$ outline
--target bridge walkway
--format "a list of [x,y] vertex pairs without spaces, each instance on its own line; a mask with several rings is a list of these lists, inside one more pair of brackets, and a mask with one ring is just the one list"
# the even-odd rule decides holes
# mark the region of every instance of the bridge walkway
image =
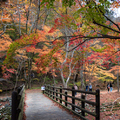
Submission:
[[26,100],[25,98],[26,108],[25,112],[26,116],[26,120],[79,120],[81,119],[73,118],[73,115],[57,106],[56,103],[55,103],[44,95],[42,94],[41,90],[29,90],[27,91],[26,89]]

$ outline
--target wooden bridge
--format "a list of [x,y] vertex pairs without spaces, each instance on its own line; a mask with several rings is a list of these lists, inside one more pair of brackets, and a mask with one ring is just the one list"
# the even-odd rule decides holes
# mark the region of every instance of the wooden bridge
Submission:
[[[85,120],[89,120],[89,118],[85,116],[88,115],[94,116],[91,118],[95,118],[96,120],[100,120],[100,91],[98,90],[94,91],[96,92],[91,92],[87,91],[77,90],[65,88],[46,85],[45,87],[45,91],[41,92],[41,90],[26,90],[26,100],[25,98],[26,108],[25,112],[26,116],[26,120],[81,120],[79,119]],[[95,101],[90,101],[85,99],[86,94],[87,95],[93,95],[95,99]],[[85,107],[87,106],[85,105],[90,105],[95,108],[92,110],[94,111],[91,111]],[[79,117],[73,117],[73,115],[68,113],[66,110],[71,111],[73,113],[77,115]],[[59,104],[65,108],[67,110],[60,109],[62,108],[58,107]],[[75,92],[81,96],[77,97],[79,96],[75,96]],[[23,120],[17,118],[13,120]],[[19,110],[19,114],[21,112],[22,110]],[[13,112],[12,112],[13,114],[15,113]],[[18,108],[16,109],[18,110]],[[21,109],[23,109],[22,107]],[[56,102],[53,102],[54,101]],[[20,109],[20,106],[19,108]]]

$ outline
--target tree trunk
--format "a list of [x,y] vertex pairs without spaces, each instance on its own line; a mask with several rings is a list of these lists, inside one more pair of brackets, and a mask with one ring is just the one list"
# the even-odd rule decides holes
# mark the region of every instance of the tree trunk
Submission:
[[83,71],[83,67],[82,65],[80,72],[81,84],[81,90],[83,90],[85,85],[84,84]]
[[39,16],[40,12],[40,2],[41,4],[40,0],[38,0],[38,6],[37,17],[36,24],[36,28],[35,33],[36,33],[38,25]]

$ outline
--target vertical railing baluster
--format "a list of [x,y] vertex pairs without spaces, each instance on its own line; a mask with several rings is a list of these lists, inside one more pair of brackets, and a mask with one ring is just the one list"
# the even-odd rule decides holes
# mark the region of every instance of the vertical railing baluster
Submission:
[[[82,108],[85,109],[85,102],[83,101],[81,101]],[[82,95],[81,97],[84,101],[85,99],[85,95]],[[83,110],[82,112],[82,116],[85,116],[85,112]]]
[[96,105],[97,103],[96,107],[96,111],[97,117],[96,115],[96,120],[100,120],[100,90],[98,88],[96,91]]
[[[62,86],[60,86],[60,93],[63,93],[62,92]],[[62,99],[62,95],[60,94],[60,99]],[[62,100],[60,100],[61,105],[62,104]]]
[[57,99],[58,96],[58,92],[57,94],[58,90],[56,88],[56,101],[58,101],[58,97]]
[[48,84],[48,95],[50,98],[50,92],[49,89],[50,91],[50,86]]
[[[75,94],[74,87],[72,87],[73,91],[72,89],[72,97],[75,97]],[[75,104],[75,100],[76,99],[72,98],[72,104],[76,105]],[[72,110],[75,111],[75,107],[73,106],[72,105]]]
[[52,97],[52,92],[51,89],[52,91],[52,86],[50,84],[50,97]]
[[53,84],[53,100],[54,98],[54,89],[55,89]]
[[66,100],[65,105],[67,108],[67,91],[65,91],[65,96],[66,94],[65,98],[65,102]]

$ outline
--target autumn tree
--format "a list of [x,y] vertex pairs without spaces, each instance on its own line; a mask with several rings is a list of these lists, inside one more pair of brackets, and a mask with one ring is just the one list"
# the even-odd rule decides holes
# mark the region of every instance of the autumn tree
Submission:
[[7,0],[9,1],[5,3],[7,4],[1,4],[0,14],[1,18],[0,20],[1,26],[0,28],[2,32],[1,32],[0,36],[4,34],[6,31],[9,32],[8,28],[12,28],[14,29],[13,32],[15,32],[17,35],[19,37],[25,34],[29,34],[38,29],[41,29],[42,31],[43,23],[45,20],[45,16],[47,16],[47,12],[48,10],[45,5],[41,5],[41,1],[39,0],[29,0],[31,1],[24,0],[20,0],[16,1],[12,0]]
[[[81,39],[83,39],[75,45],[71,50],[75,49],[79,46],[86,43],[87,41],[91,41],[93,39],[102,39],[103,44],[107,44],[107,47],[101,55],[102,55],[104,63],[100,63],[104,65],[104,66],[108,64],[108,59],[114,58],[117,53],[119,57],[119,42],[118,42],[120,37],[119,36],[120,31],[119,33],[120,28],[119,27],[119,23],[117,23],[110,17],[109,17],[111,14],[109,8],[118,7],[119,7],[119,1],[112,2],[106,1],[103,0],[98,2],[98,1],[89,0],[79,1],[80,0],[72,1],[73,0],[67,1],[63,0],[62,3],[63,8],[66,7],[66,12],[67,13],[61,12],[65,14],[68,13],[68,6],[72,8],[74,6],[79,9],[73,9],[76,11],[73,11],[72,17],[76,19],[71,19],[73,20],[72,23],[76,23],[79,27],[77,27],[76,31],[81,31],[79,32],[75,32],[75,29],[73,33],[74,34],[70,34],[64,35],[58,38],[64,39],[68,39],[69,37],[69,41],[74,41]],[[55,22],[55,26],[50,30],[53,31],[56,29],[62,29],[58,26],[62,26],[61,23],[61,16],[65,18],[67,22],[64,22],[64,25],[69,26],[71,26],[73,25],[69,22],[67,21],[70,21],[71,16],[67,18],[67,16],[59,14],[58,9],[57,11],[58,15],[59,15]],[[42,2],[44,3],[45,1],[48,5],[52,5],[53,8],[55,4],[55,0],[51,1],[46,0]],[[117,49],[112,46],[115,45],[116,45]],[[114,45],[112,42],[113,40],[115,43]],[[70,27],[69,28],[69,30],[71,30]],[[92,53],[95,54],[95,52]],[[114,53],[114,57],[113,56]],[[72,37],[72,40],[71,39]],[[96,58],[97,60],[97,57]],[[118,58],[117,59],[118,61]]]
[[[63,76],[63,71],[68,67],[67,71],[68,70],[70,74],[68,74],[68,78],[70,78],[71,74],[71,68],[76,65],[77,65],[76,62],[80,60],[81,65],[79,65],[80,69],[80,73],[83,81],[83,71],[85,67],[84,66],[88,63],[87,59],[91,60],[95,55],[95,59],[101,58],[99,57],[100,55],[102,59],[101,65],[103,65],[107,67],[106,65],[108,65],[109,61],[118,63],[119,58],[120,46],[120,42],[119,44],[120,35],[119,37],[120,30],[119,23],[116,23],[112,18],[111,20],[110,14],[111,14],[109,9],[115,7],[119,7],[119,1],[113,2],[108,1],[110,0],[102,0],[98,2],[99,1],[91,0],[82,0],[84,1],[78,0],[72,0],[66,1],[68,0],[57,1],[53,0],[51,1],[47,0],[43,0],[43,1],[38,0],[36,3],[36,1],[30,2],[32,1],[22,1],[10,2],[8,9],[2,8],[1,11],[1,18],[2,28],[1,26],[2,31],[1,36],[5,33],[7,26],[11,26],[12,25],[19,35],[20,37],[25,32],[26,34],[30,34],[32,32],[37,32],[37,28],[38,29],[43,29],[41,27],[45,25],[45,23],[51,26],[52,26],[50,31],[49,29],[49,33],[52,33],[59,29],[62,34],[62,35],[55,36],[53,39],[53,43],[58,40],[64,41],[64,47],[60,46],[58,47],[62,47],[61,55],[63,53],[64,53],[62,57],[64,59],[61,63],[62,66],[60,72],[61,70],[61,77],[63,81],[64,86],[67,87],[67,83]],[[93,48],[89,48],[95,43],[93,42],[98,40],[103,42],[101,43],[104,43],[105,49],[103,49],[101,53],[97,51]],[[58,48],[53,47],[52,53],[50,52],[54,57],[55,52],[57,52]],[[75,60],[71,59],[77,57],[77,56],[75,52],[78,52],[80,57],[79,60],[77,59]],[[58,58],[53,57],[53,58],[55,64]],[[46,54],[46,58],[48,58],[52,56],[50,56]],[[59,67],[60,62],[56,63]],[[50,63],[49,59],[46,63]],[[17,7],[17,9],[15,9],[15,4]],[[64,69],[65,65],[68,66]],[[57,41],[55,44],[56,44],[57,47]],[[114,60],[117,58],[117,61]],[[21,3],[24,2],[24,4]],[[11,23],[13,24],[8,24]]]
[[[37,40],[37,39],[30,41],[32,40],[28,38],[29,37],[24,35],[27,34],[30,36],[32,35],[30,34],[34,32],[38,33],[37,29],[42,30],[38,32],[41,32],[43,34],[41,38],[43,39],[43,35],[45,35],[43,31],[43,28],[45,24],[46,19],[44,19],[47,14],[46,15],[48,8],[47,10],[46,5],[41,5],[40,3],[42,2],[39,0],[28,1],[26,0],[20,0],[16,1],[12,0],[7,0],[9,1],[4,4],[1,4],[0,14],[1,18],[1,25],[0,27],[1,31],[0,38],[1,36],[2,38],[5,33],[9,34],[12,39],[16,41],[11,44],[9,49],[7,53],[7,56],[4,62],[4,65],[7,65],[7,67],[11,67],[11,64],[14,63],[15,63],[12,67],[15,68],[15,66],[14,65],[18,66],[16,62],[18,61],[18,63],[21,62],[13,57],[16,55],[16,50],[21,49],[21,47],[25,48],[28,45],[34,44],[31,48],[35,49],[34,48],[36,43],[40,43]],[[31,81],[30,78],[33,59],[33,54],[30,50],[28,46],[26,49],[29,54],[28,55],[28,68],[30,68],[28,74],[29,72],[29,78],[28,82]],[[22,64],[26,63],[26,59],[24,60],[23,60]],[[22,56],[21,56],[22,58],[24,57]],[[37,33],[36,36],[37,38]],[[45,36],[44,37],[45,39]],[[18,39],[19,38],[21,39]],[[29,40],[29,43],[28,41]]]

